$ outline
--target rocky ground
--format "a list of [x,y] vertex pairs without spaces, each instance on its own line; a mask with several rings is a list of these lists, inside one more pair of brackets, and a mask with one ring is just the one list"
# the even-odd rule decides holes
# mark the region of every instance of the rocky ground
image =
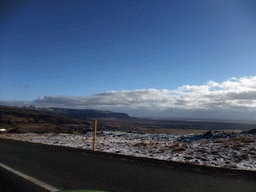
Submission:
[[[97,133],[97,141],[96,150],[106,152],[116,153],[135,156],[190,163],[204,165],[229,168],[234,169],[251,170],[256,171],[256,130],[253,130],[239,133],[232,132],[230,133],[222,131],[211,131],[201,134],[153,134],[131,133],[116,131],[103,131]],[[4,138],[39,143],[87,149],[91,151],[93,142],[93,132],[89,132],[85,134],[57,134],[53,133],[37,134],[33,133],[19,134],[15,133],[11,134],[6,133],[0,135],[0,138]]]

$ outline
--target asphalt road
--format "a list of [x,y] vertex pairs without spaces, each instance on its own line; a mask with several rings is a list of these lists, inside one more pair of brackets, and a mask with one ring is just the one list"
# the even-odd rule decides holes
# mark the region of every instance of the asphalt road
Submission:
[[59,189],[66,190],[78,189],[97,190],[104,190],[110,192],[115,192],[160,191],[166,192],[175,191],[229,191],[249,191],[256,192],[256,172],[236,171],[230,171],[223,169],[210,168],[176,163],[167,162],[156,160],[150,160],[143,158],[137,158],[87,151],[85,150],[35,144],[24,142],[0,139],[0,163],[4,164],[18,171],[35,178]]
[[7,169],[0,168],[0,191],[3,192],[42,192],[48,192],[47,190],[33,183],[13,173],[6,170]]

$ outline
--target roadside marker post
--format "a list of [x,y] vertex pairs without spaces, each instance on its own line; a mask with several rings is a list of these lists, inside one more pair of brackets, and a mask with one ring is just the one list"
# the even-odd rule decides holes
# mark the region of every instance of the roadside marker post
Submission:
[[96,139],[96,134],[97,124],[97,120],[95,120],[94,132],[93,145],[93,151],[95,151]]

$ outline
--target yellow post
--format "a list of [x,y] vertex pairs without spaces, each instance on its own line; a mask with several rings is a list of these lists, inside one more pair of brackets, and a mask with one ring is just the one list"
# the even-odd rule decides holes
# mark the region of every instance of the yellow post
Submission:
[[95,151],[96,139],[96,132],[97,124],[97,120],[95,120],[94,133],[93,147],[93,151]]

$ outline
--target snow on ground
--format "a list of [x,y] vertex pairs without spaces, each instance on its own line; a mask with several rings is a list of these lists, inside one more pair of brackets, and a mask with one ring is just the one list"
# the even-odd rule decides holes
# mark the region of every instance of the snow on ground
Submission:
[[[182,162],[187,162],[195,164],[229,168],[234,169],[252,170],[256,172],[256,135],[247,134],[216,132],[208,132],[204,134],[187,134],[183,135],[179,134],[144,134],[134,133],[118,132],[105,131],[97,133],[97,139],[96,150],[106,152],[116,153],[134,156],[143,157]],[[42,134],[29,133],[23,134],[1,134],[0,138],[4,138],[51,145],[55,145],[79,148],[91,150],[93,142],[93,132],[89,132],[83,135],[46,133]]]

